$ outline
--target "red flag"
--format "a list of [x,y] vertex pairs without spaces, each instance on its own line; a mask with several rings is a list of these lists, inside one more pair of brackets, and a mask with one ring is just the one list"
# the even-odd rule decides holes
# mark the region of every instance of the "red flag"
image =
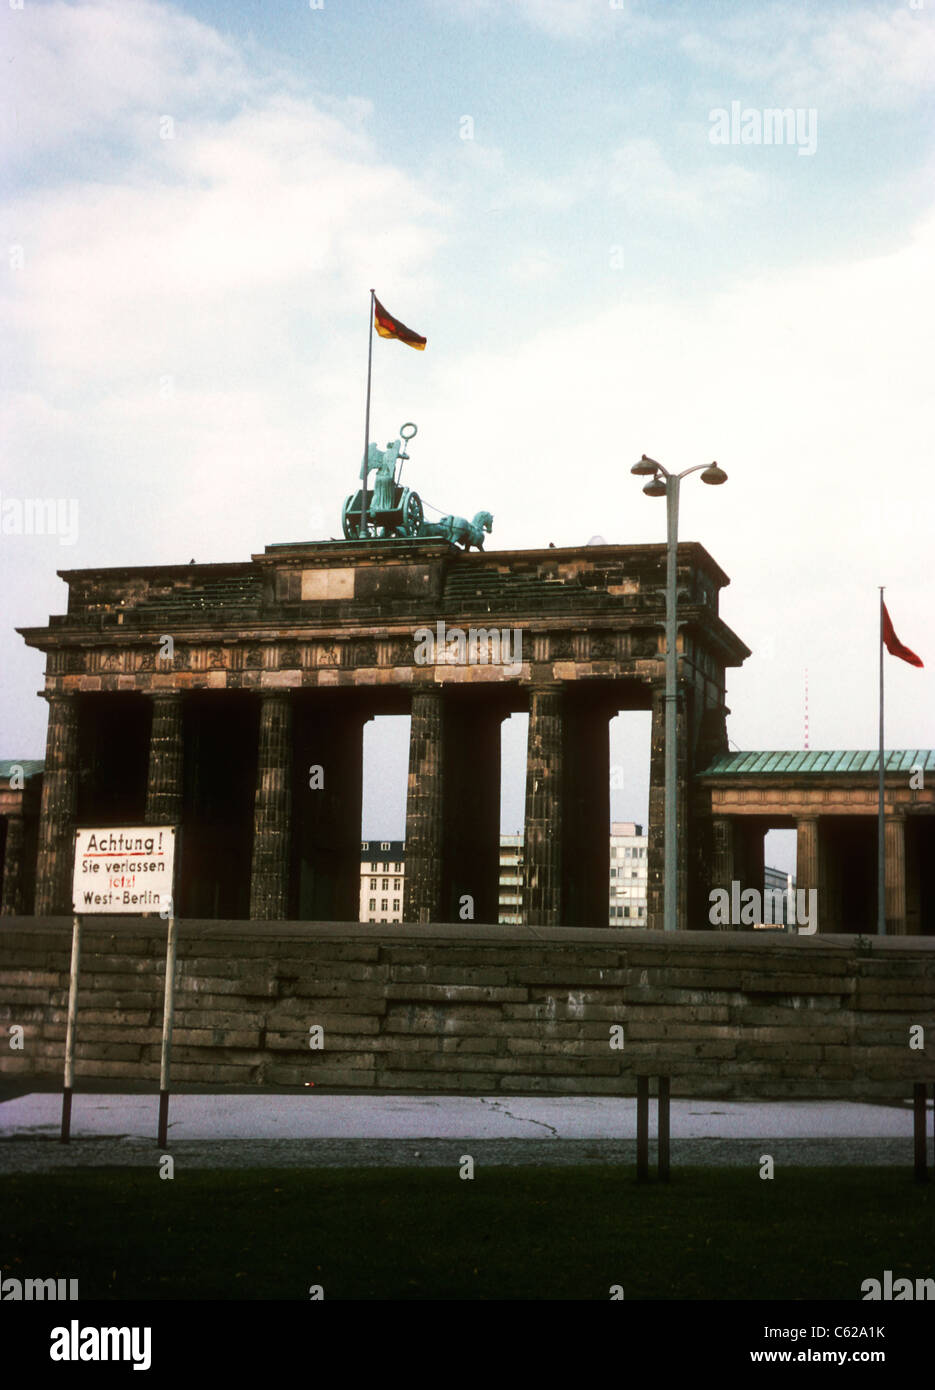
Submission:
[[374,326],[379,336],[386,338],[395,338],[418,350],[424,350],[426,345],[426,338],[414,332],[388,313],[378,300],[374,296]]
[[896,635],[884,602],[882,606],[883,623],[882,640],[889,653],[901,659],[914,666],[922,668],[924,664],[918,656],[899,641]]

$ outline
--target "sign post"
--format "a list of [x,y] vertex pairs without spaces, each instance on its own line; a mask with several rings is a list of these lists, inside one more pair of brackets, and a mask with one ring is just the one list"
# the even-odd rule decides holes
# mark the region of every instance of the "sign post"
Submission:
[[80,965],[81,917],[76,913],[73,919],[73,930],[71,956],[66,1036],[61,1130],[60,1138],[62,1143],[69,1143],[72,1093],[74,1080],[74,1057],[77,1008],[78,981]]
[[175,863],[176,827],[149,825],[129,827],[85,828],[76,830],[72,892],[74,918],[66,1038],[61,1141],[69,1142],[77,1019],[77,1003],[82,917],[88,915],[168,916],[165,994],[160,1079],[160,1109],[158,1142],[165,1145],[168,1114],[168,1083],[173,1013],[177,930],[173,894]]
[[172,906],[168,920],[163,1027],[160,1067],[160,1088],[157,1145],[164,1148],[167,1144],[170,1061],[173,1020],[177,930],[176,916]]

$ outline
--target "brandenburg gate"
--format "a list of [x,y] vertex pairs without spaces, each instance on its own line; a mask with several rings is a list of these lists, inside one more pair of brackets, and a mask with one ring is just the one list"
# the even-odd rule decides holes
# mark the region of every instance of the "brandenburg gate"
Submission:
[[[619,710],[652,710],[649,830],[649,926],[662,928],[665,546],[643,545],[464,553],[441,535],[270,546],[244,563],[63,571],[69,591],[67,613],[21,635],[48,655],[44,693],[50,708],[37,863],[36,915],[68,913],[75,825],[174,823],[181,828],[177,911],[184,917],[357,921],[358,917],[363,724],[378,714],[411,714],[407,809],[405,920],[457,922],[469,897],[475,922],[497,921],[501,723],[511,712],[528,712],[524,900],[527,925],[608,926],[609,721]],[[679,920],[706,922],[709,836],[688,795],[692,777],[726,749],[725,673],[751,653],[718,616],[719,593],[729,580],[700,544],[679,545]]]

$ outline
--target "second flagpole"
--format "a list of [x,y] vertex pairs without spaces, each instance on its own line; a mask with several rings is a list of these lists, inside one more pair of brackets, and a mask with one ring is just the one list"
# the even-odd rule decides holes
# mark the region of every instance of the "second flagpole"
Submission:
[[367,493],[370,414],[372,362],[372,350],[375,289],[370,288],[369,315],[368,362],[365,421],[365,441],[361,472],[361,509],[359,535],[362,540],[367,534]]
[[879,935],[885,935],[885,759],[884,736],[884,662],[883,619],[884,603],[883,598],[884,586],[879,587],[879,631],[878,635],[879,657],[879,743],[878,766],[878,882],[877,905],[877,930]]

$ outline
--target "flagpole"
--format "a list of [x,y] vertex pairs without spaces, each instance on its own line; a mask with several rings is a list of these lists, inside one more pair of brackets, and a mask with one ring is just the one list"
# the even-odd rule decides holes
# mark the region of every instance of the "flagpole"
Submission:
[[359,534],[360,538],[366,538],[367,510],[367,492],[370,416],[373,330],[375,289],[370,288],[369,319],[368,360],[365,423],[365,442],[361,473],[361,512]]
[[880,586],[879,631],[879,744],[878,769],[878,883],[877,906],[877,931],[881,936],[886,934],[885,919],[885,778],[884,713],[884,679],[883,598],[884,586]]

